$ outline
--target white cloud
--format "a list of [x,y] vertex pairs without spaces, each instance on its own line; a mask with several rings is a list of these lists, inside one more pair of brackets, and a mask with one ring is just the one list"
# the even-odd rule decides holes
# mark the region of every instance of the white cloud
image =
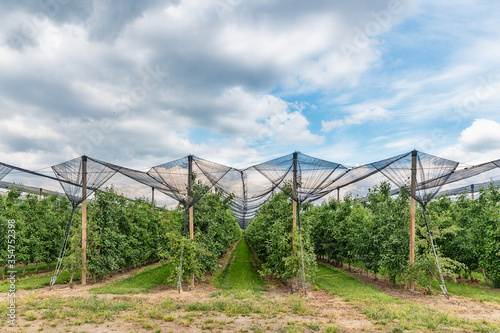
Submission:
[[335,128],[351,125],[360,125],[367,122],[372,122],[389,121],[393,118],[392,112],[388,110],[381,107],[377,107],[373,109],[368,109],[343,118],[329,121],[321,121],[322,127],[321,131],[328,132]]
[[447,148],[438,153],[441,156],[457,161],[469,164],[477,164],[498,159],[500,158],[500,123],[492,120],[484,119],[475,119],[472,125],[462,131],[456,145]]

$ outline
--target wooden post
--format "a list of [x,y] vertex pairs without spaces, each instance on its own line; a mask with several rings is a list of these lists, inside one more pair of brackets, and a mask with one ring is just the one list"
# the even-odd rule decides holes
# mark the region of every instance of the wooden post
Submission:
[[[191,206],[191,203],[193,199],[190,195],[190,193],[189,194],[189,202],[190,206],[189,211],[189,229],[190,239],[194,239],[194,208],[192,204]],[[193,188],[192,177],[192,166],[193,156],[189,154],[188,159],[188,183],[189,193],[190,191],[191,192]],[[194,286],[194,273],[191,277],[191,286],[195,287]]]
[[244,227],[246,228],[246,222],[247,204],[247,198],[245,185],[244,172],[242,171],[240,171],[241,176],[242,188],[243,209],[242,218]]
[[[417,160],[417,151],[413,149],[412,154],[411,176],[410,193],[411,196],[410,201],[410,266],[413,268],[415,261],[415,218],[416,214],[415,207],[416,185],[416,176],[417,172],[416,168]],[[410,290],[413,291],[415,287],[413,276],[410,281]]]
[[472,184],[471,187],[471,199],[474,200],[474,184]]
[[152,201],[151,208],[153,211],[155,206],[154,201],[154,187],[152,187]]
[[297,170],[297,152],[293,152],[293,179],[292,188],[293,208],[293,230],[295,230],[297,221]]
[[81,277],[82,281],[82,285],[86,285],[86,263],[87,231],[87,203],[86,199],[87,177],[87,156],[83,155],[82,158],[82,200],[83,198],[82,205],[82,272]]
[[[189,194],[189,206],[190,204],[189,211],[189,228],[190,238],[193,239],[194,237],[194,226],[193,211],[193,207],[191,203],[193,199],[190,195],[190,193]],[[188,185],[189,193],[190,191],[191,192],[193,188],[192,179],[192,160],[193,156],[189,154],[188,159]]]

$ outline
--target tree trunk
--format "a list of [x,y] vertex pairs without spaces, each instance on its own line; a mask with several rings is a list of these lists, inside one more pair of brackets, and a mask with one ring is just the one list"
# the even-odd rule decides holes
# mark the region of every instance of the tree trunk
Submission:
[[471,282],[473,282],[474,278],[473,280],[472,271],[473,270],[469,269],[469,274],[470,276],[469,277]]
[[35,274],[39,273],[38,272],[39,261],[38,263],[37,261],[36,265]]
[[429,272],[427,272],[428,276],[429,286],[429,293],[432,289],[432,281],[431,276]]
[[70,279],[69,284],[71,285],[73,281],[74,274],[74,270],[73,269]]
[[481,268],[481,270],[483,274],[484,279],[486,283],[489,283],[489,280],[486,275],[484,268]]
[[24,275],[26,271],[27,263],[24,263],[23,272],[22,270],[22,275]]

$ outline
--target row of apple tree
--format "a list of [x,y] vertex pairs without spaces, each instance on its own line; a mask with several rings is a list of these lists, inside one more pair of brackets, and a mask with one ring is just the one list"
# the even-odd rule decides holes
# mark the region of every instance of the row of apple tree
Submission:
[[[185,211],[182,205],[172,210],[160,209],[151,210],[151,202],[144,198],[130,201],[111,188],[97,192],[87,203],[87,275],[95,281],[118,270],[160,260],[172,261],[178,263],[182,250],[185,257],[183,268],[183,276],[186,280],[192,273],[201,278],[208,271],[215,271],[219,257],[242,235],[236,219],[230,209],[230,198],[225,198],[220,192],[208,192],[194,207],[195,223],[195,240],[183,239],[185,215]],[[26,265],[33,263],[53,263],[57,261],[61,245],[72,210],[70,202],[65,198],[54,195],[41,198],[31,194],[24,196],[17,190],[12,189],[5,195],[0,195],[0,265],[6,270],[9,264]],[[77,271],[81,269],[81,207],[75,213],[67,244],[63,266],[66,270]],[[15,246],[11,247],[13,255],[8,250],[8,221],[15,221]],[[176,277],[171,277],[170,282],[174,281]],[[195,187],[203,186],[198,183]]]
[[[394,283],[406,283],[412,278],[424,287],[432,277],[438,277],[437,264],[421,208],[417,203],[415,264],[410,266],[409,257],[410,197],[404,192],[392,197],[389,183],[383,183],[370,190],[365,200],[359,200],[347,195],[341,203],[332,200],[316,206],[303,205],[301,211],[302,242],[303,252],[298,247],[297,231],[292,231],[292,200],[283,193],[274,194],[260,210],[246,232],[247,238],[264,264],[261,270],[263,274],[271,274],[287,279],[300,278],[302,253],[305,259],[306,272],[314,273],[315,262],[312,254],[340,265],[355,265],[376,274],[384,274]],[[491,186],[481,190],[480,197],[473,201],[465,193],[454,198],[440,197],[428,204],[427,211],[433,238],[436,245],[439,263],[445,275],[454,277],[465,271],[470,274],[475,270],[483,272],[486,280],[490,280],[495,287],[500,287],[500,191],[498,187]]]

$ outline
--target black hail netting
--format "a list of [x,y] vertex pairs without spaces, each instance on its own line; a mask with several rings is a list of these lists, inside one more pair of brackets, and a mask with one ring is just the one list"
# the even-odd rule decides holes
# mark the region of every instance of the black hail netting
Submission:
[[225,196],[232,196],[231,207],[239,222],[239,224],[242,229],[246,229],[251,219],[252,219],[259,208],[269,197],[273,187],[269,181],[258,172],[253,173],[235,169],[230,169],[219,181],[215,186],[216,188],[222,190]]
[[412,158],[416,154],[416,191],[414,199],[424,207],[432,200],[453,173],[459,163],[449,160],[420,152],[415,151],[402,155],[398,159],[387,165],[380,162],[371,163],[390,180],[400,188],[410,191],[410,184],[412,168]]
[[[380,173],[383,169],[406,156],[408,154],[404,154],[393,157],[373,163],[363,165],[349,169],[344,170],[342,174],[336,179],[328,184],[328,186],[323,190],[326,194],[334,190],[346,189],[353,194],[361,195],[367,193],[369,188],[386,179],[385,175]],[[365,184],[365,180],[372,180],[367,187]]]
[[64,190],[68,198],[74,207],[78,206],[84,200],[111,178],[116,172],[116,171],[99,162],[97,162],[91,159],[87,159],[86,196],[83,198],[82,191],[82,185],[83,179],[82,175],[83,169],[83,158],[77,158],[51,167],[59,180],[64,180],[69,182],[59,181]]
[[492,181],[494,180],[486,182],[471,184],[466,186],[453,188],[453,189],[446,190],[443,194],[449,196],[455,196],[460,194],[475,193],[479,192],[482,189],[484,189],[492,185],[496,186],[500,186],[500,180]]
[[0,180],[1,180],[8,174],[13,170],[12,168],[7,166],[2,163],[0,163]]
[[165,193],[184,205],[186,209],[194,205],[200,198],[214,187],[219,181],[223,177],[234,168],[205,160],[189,155],[189,156],[151,168],[147,173],[148,175],[165,185],[169,189],[168,193]]
[[297,193],[297,201],[300,203],[315,201],[331,192],[334,189],[330,186],[347,174],[348,168],[340,164],[319,159],[311,157],[301,153],[297,153],[297,167],[298,171],[297,180],[298,184]]
[[347,173],[348,169],[344,166],[340,164],[319,159],[297,152],[273,160],[256,165],[243,172],[250,172],[255,170],[262,174],[272,185],[269,189],[271,192],[276,186],[283,191],[287,186],[289,192],[292,188],[295,176],[297,186],[296,193],[286,193],[299,203],[310,202],[317,200],[334,190],[333,184]]
[[96,163],[101,164],[116,172],[147,186],[156,189],[165,194],[175,199],[175,196],[173,195],[174,189],[173,189],[154,178],[150,175],[148,173],[115,165],[110,163],[105,162],[89,157],[89,159]]

